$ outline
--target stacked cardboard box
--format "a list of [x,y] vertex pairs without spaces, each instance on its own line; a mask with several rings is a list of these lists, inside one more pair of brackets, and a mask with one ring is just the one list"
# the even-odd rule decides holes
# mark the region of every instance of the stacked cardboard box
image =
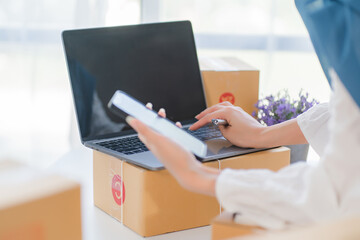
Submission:
[[226,239],[248,235],[251,235],[259,231],[263,230],[262,228],[255,226],[243,225],[235,223],[234,220],[233,214],[228,212],[223,212],[215,218],[213,220],[211,224],[212,230],[212,240],[217,240]]
[[[181,187],[170,174],[167,170],[151,171],[132,165],[114,157],[94,151],[93,163],[94,175],[94,204],[142,236],[151,236],[180,230],[209,225],[212,219],[221,212],[221,207],[215,198],[189,192]],[[254,105],[258,99],[259,79],[259,71],[238,59],[230,58],[201,58],[200,63],[205,93],[208,107],[225,100],[241,107],[250,114],[254,109]],[[289,164],[290,151],[286,148],[281,147],[275,149],[204,163],[207,166],[219,169],[229,168],[240,169],[267,168],[275,171]]]
[[3,161],[0,164],[0,239],[25,239],[29,240],[54,239],[81,239],[81,220],[80,197],[80,185],[72,181],[59,176],[38,171],[15,162]]
[[308,226],[294,227],[287,229],[274,231],[268,230],[255,226],[244,225],[234,222],[232,213],[224,212],[212,221],[212,240],[228,239],[237,240],[235,239],[244,240],[305,240],[313,240],[324,239],[328,240],[349,239],[360,239],[360,228],[358,227],[360,224],[360,216],[358,215],[337,218],[322,222],[323,223],[309,224]]
[[259,83],[259,70],[236,58],[208,58],[200,58],[199,62],[203,80],[203,84],[206,98],[207,106],[211,106],[224,101],[228,101],[234,105],[242,107],[247,113],[251,114],[255,109],[254,104],[258,101]]
[[[220,205],[214,197],[210,197],[190,192],[182,188],[170,174],[167,170],[154,171],[150,171],[125,162],[119,159],[96,151],[94,151],[93,159],[94,183],[94,202],[96,206],[115,218],[134,231],[143,236],[150,236],[202,226],[209,225],[212,219],[221,212]],[[274,149],[205,163],[203,164],[207,166],[219,169],[229,168],[238,169],[267,168],[275,171],[289,164],[290,154],[290,150],[284,147]]]

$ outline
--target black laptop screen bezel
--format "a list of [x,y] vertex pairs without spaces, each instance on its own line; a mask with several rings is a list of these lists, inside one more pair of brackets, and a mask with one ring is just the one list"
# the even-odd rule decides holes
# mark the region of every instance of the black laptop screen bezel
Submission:
[[[118,31],[124,31],[128,28],[145,27],[154,27],[175,28],[179,26],[184,27],[184,25],[191,36],[187,40],[191,47],[193,62],[195,68],[194,73],[194,80],[201,84],[201,91],[198,92],[199,96],[196,101],[202,106],[198,110],[199,112],[206,108],[205,94],[203,89],[201,72],[200,71],[198,61],[194,36],[192,30],[191,23],[188,21],[180,21],[178,22],[173,22],[157,23],[122,26],[115,27],[95,28],[87,29],[67,30],[62,33],[63,44],[65,51],[68,68],[69,76],[72,86],[73,99],[74,101],[78,125],[79,125],[79,130],[82,143],[93,140],[98,139],[103,139],[110,138],[127,135],[134,134],[135,132],[134,130],[130,129],[114,132],[103,134],[99,134],[92,136],[85,136],[82,133],[79,112],[76,100],[76,93],[74,89],[72,75],[72,71],[71,67],[69,63],[69,58],[71,58],[71,48],[69,45],[73,37],[79,36],[79,35],[91,37],[92,34],[101,34],[105,32]],[[182,124],[187,124],[192,123],[197,120],[192,117],[188,119],[182,119],[180,120]],[[114,89],[114,91],[118,89]]]

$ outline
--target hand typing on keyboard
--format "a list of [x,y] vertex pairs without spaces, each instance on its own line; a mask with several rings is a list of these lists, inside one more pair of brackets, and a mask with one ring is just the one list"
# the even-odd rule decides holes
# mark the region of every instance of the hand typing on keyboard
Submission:
[[[201,132],[201,128],[207,124],[213,119],[226,119],[230,126],[218,126],[225,138],[242,146],[256,147],[257,146],[266,147],[265,144],[273,145],[277,146],[282,145],[281,142],[289,144],[297,144],[306,141],[295,119],[290,120],[279,124],[268,127],[263,126],[238,106],[237,108],[228,102],[215,105],[205,110],[196,117],[199,120],[189,128],[195,134]],[[216,180],[220,173],[220,170],[204,166],[188,151],[170,139],[160,134],[144,124],[140,121],[129,116],[126,120],[138,133],[138,137],[146,146],[156,156],[183,187],[191,191],[208,195],[215,196],[215,186]],[[165,117],[165,110],[161,109],[159,115]]]
[[241,108],[233,105],[228,102],[223,102],[210,107],[206,109],[195,117],[198,121],[188,128],[191,130],[196,130],[211,122],[212,119],[221,119],[226,120],[229,124],[229,126],[218,126],[223,136],[233,144],[242,147],[250,147],[255,148],[272,147],[284,145],[299,144],[308,143],[301,131],[296,119],[292,119],[272,126],[265,126],[261,124],[255,119]]
[[257,120],[243,110],[242,108],[235,106],[228,102],[222,102],[206,109],[199,114],[195,118],[199,120],[188,128],[191,130],[196,130],[211,122],[212,119],[222,119],[226,120],[229,124],[229,126],[219,126],[219,128],[225,138],[235,145],[242,147],[264,147],[262,146],[258,146],[262,144],[259,137],[261,135],[261,131],[265,129],[265,126],[261,125]]
[[[187,128],[184,128],[184,130],[200,140],[204,141],[218,137],[222,137],[222,134],[217,127],[216,127],[211,124],[208,125],[196,130],[191,130]],[[166,118],[166,113],[164,108],[160,108],[160,109],[158,112],[159,116]],[[152,110],[153,106],[152,103],[147,103],[146,106],[148,109]],[[182,128],[182,126],[180,122],[176,122],[175,124],[179,127]]]

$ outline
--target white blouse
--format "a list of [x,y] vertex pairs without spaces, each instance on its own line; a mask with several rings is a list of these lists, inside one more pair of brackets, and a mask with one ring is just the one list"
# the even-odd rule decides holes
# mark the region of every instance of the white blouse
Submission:
[[226,169],[221,172],[216,183],[216,197],[226,211],[237,213],[235,220],[239,223],[260,226],[270,229],[281,229],[288,226],[309,224],[344,216],[360,214],[360,110],[335,73],[332,70],[333,93],[330,104],[319,104],[297,118],[297,122],[308,141],[321,158],[317,164],[310,164],[301,162],[285,167],[277,172],[264,169],[244,170],[238,170]]

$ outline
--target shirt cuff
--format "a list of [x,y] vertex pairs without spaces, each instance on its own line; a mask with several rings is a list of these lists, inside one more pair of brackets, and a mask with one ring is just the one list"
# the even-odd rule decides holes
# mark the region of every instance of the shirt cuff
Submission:
[[329,137],[328,123],[330,118],[329,106],[328,103],[323,103],[315,106],[310,109],[306,112],[302,114],[297,117],[297,122],[301,130],[305,137],[308,142],[318,155],[322,156],[324,152],[326,144],[327,144]]
[[[216,197],[221,206],[227,211],[235,214],[235,222],[246,225],[259,226],[267,229],[278,230],[282,229],[286,226],[286,222],[274,216],[270,213],[263,211],[261,207],[257,208],[258,207],[251,206],[250,202],[254,201],[250,199],[256,196],[250,196],[253,195],[257,195],[249,193],[249,185],[254,185],[253,192],[261,192],[261,190],[256,187],[258,181],[265,180],[266,177],[271,171],[263,169],[251,170],[242,170],[224,169],[218,177],[215,188]],[[243,199],[242,204],[238,203],[239,198]],[[245,203],[249,200],[249,204]],[[266,205],[266,201],[264,201],[264,205]]]

